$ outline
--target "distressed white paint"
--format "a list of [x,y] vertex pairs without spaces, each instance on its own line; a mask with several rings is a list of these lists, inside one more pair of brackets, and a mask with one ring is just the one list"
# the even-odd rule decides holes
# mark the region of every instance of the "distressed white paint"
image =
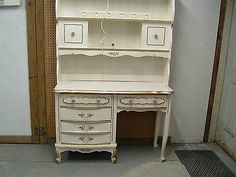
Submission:
[[28,68],[27,43],[26,20],[26,16],[25,1],[22,1],[21,6],[17,7],[8,7],[0,8],[0,75],[0,135],[31,135],[30,118],[29,93]]
[[172,121],[171,129],[172,141],[180,143],[185,142],[192,143],[202,142],[204,133],[205,124],[211,80],[212,68],[213,64],[217,32],[220,6],[220,0],[176,0],[176,13],[174,27],[172,56],[171,67],[171,82],[170,84],[175,93],[172,100],[172,115],[171,123]]

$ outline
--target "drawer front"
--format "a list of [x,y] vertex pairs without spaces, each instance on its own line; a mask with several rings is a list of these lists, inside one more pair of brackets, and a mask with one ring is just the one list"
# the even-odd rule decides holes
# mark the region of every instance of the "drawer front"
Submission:
[[170,25],[163,24],[149,23],[143,23],[142,28],[142,47],[146,48],[159,49],[163,49],[165,50],[170,49],[170,40],[171,38],[170,27],[171,29]]
[[61,95],[60,104],[60,105],[64,106],[79,107],[108,107],[110,106],[111,108],[111,96],[107,95],[96,95],[78,94],[67,94],[65,95]]
[[111,123],[95,123],[97,124],[91,123],[85,123],[87,122],[81,123],[82,122],[78,123],[73,123],[61,122],[61,131],[89,131],[93,132],[91,131],[101,131],[110,132],[111,130]]
[[154,108],[163,107],[167,107],[167,96],[165,95],[152,95],[154,96],[146,95],[120,95],[122,96],[118,96],[118,108],[121,107],[139,108]]
[[61,21],[60,19],[58,29],[59,32],[58,36],[59,34],[58,40],[59,38],[59,47],[77,48],[86,47],[87,47],[88,29],[88,22],[84,21]]
[[87,109],[82,110],[76,109],[60,108],[59,112],[59,116],[61,120],[69,120],[86,121],[92,121],[107,120],[111,120],[111,114],[112,116],[111,109],[99,109],[95,110]]
[[79,144],[106,144],[111,143],[111,134],[109,133],[110,134],[96,135],[91,135],[75,134],[66,134],[62,133],[61,136],[61,141],[62,143]]

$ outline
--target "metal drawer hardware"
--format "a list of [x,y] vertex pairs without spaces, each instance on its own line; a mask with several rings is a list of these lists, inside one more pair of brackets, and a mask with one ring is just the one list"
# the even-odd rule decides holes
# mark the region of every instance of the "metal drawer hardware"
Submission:
[[94,126],[89,125],[88,128],[90,130],[94,129]]
[[[93,128],[94,130],[94,126],[89,125],[87,128],[90,132]],[[80,128],[78,129],[85,130],[86,127],[83,125],[77,128]]]
[[126,105],[160,105],[165,103],[165,99],[161,98],[162,97],[153,98],[137,97],[138,98],[132,97],[133,98],[129,97],[125,97],[120,99],[120,103]]
[[157,41],[159,37],[158,34],[155,34],[154,37]]
[[103,97],[76,97],[72,96],[70,97],[65,97],[63,100],[64,103],[69,104],[83,104],[81,105],[95,104],[93,105],[99,104],[104,105],[109,103],[109,98]]
[[92,137],[88,137],[87,139],[84,137],[80,137],[79,140],[80,140],[87,143],[90,141],[94,140],[94,138]]
[[71,32],[71,37],[74,37],[75,36],[75,32]]
[[94,116],[94,114],[90,113],[88,113],[87,116],[88,117],[90,118]]
[[77,128],[80,128],[78,129],[84,130],[85,128],[85,126],[83,125]]
[[84,117],[86,115],[83,113],[79,113],[78,116],[80,117]]
[[86,140],[85,139],[85,137],[80,137],[79,139],[82,141]]

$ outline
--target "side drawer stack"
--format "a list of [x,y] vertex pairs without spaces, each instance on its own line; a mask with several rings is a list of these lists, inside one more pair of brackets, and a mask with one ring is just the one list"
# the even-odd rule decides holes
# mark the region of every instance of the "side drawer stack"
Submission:
[[112,125],[112,106],[111,101],[112,99],[110,95],[103,95],[81,94],[61,94],[60,97],[59,121],[60,125],[59,124],[60,130],[60,140],[62,144],[92,145],[105,144],[110,144],[112,140]]

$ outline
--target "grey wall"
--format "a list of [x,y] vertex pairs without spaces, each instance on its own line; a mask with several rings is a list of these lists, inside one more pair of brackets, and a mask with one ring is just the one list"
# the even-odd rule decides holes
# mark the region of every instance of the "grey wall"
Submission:
[[212,69],[214,57],[216,38],[217,34],[220,5],[220,0],[176,0],[176,15],[174,27],[173,46],[173,50],[171,68],[171,77],[170,86],[174,89],[175,93],[173,97],[171,132],[173,142],[189,142],[187,143],[196,142],[201,142],[203,138],[208,102],[211,80]]
[[20,7],[0,7],[0,135],[31,135],[30,119],[29,96],[28,66],[27,45],[26,20],[25,0],[21,0],[22,3]]

